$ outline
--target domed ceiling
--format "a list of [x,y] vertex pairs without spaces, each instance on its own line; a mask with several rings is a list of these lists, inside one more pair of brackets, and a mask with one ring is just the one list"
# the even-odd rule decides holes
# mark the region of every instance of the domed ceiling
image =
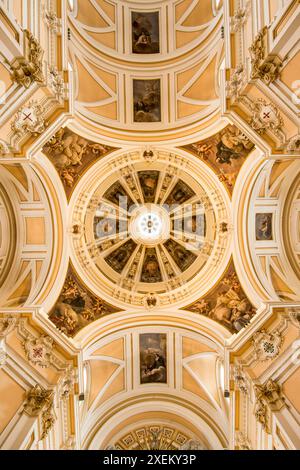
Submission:
[[184,153],[173,154],[155,149],[149,153],[137,151],[103,158],[81,180],[72,197],[73,212],[72,258],[73,264],[84,279],[90,279],[89,287],[107,300],[111,298],[121,307],[152,307],[182,304],[186,299],[205,292],[211,287],[213,279],[225,269],[230,255],[230,204],[228,196],[223,186],[208,167],[195,158]]
[[75,118],[53,136],[42,150],[56,167],[64,186],[68,202],[68,237],[70,252],[70,265],[64,287],[50,317],[57,327],[70,336],[76,335],[79,330],[104,315],[121,311],[166,310],[170,308],[185,309],[208,316],[233,331],[239,331],[252,317],[254,312],[239,282],[231,259],[233,234],[232,195],[239,171],[255,146],[239,128],[222,121],[219,91],[220,69],[223,58],[223,15],[222,0],[170,0],[154,2],[92,0],[86,1],[78,0],[69,14],[69,52],[74,74],[74,96]]

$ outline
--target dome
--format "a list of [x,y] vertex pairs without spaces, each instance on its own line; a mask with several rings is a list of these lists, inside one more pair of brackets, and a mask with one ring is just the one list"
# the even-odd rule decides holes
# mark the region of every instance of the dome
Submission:
[[195,295],[199,297],[199,283],[204,294],[209,288],[213,275],[226,267],[230,245],[230,207],[227,194],[222,185],[207,166],[196,158],[179,153],[175,154],[156,149],[150,162],[144,152],[136,151],[126,155],[110,156],[110,164],[105,166],[105,159],[95,165],[84,177],[73,195],[72,233],[72,261],[84,279],[89,279],[91,291],[105,298],[111,295],[121,306],[152,307],[183,303]]

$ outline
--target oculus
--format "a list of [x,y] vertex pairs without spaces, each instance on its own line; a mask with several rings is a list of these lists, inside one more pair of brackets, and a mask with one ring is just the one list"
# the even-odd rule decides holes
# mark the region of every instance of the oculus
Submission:
[[160,52],[160,44],[159,21],[159,12],[132,12],[132,52],[136,54],[154,54]]

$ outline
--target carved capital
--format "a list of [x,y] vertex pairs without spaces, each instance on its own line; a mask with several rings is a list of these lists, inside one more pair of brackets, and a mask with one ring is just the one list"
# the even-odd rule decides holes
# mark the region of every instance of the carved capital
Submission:
[[286,407],[285,399],[282,392],[282,386],[276,382],[271,379],[269,379],[265,384],[261,385],[255,385],[254,390],[256,398],[255,411],[255,416],[257,421],[261,423],[266,432],[271,433],[271,413],[280,411],[285,405]]
[[35,417],[41,416],[42,426],[42,431],[41,440],[46,438],[53,426],[55,421],[55,417],[53,411],[53,391],[44,389],[39,385],[37,385],[27,393],[25,402],[24,407],[24,411],[28,416]]
[[24,405],[24,411],[28,416],[35,417],[39,415],[45,408],[48,408],[53,405],[53,392],[49,390],[46,390],[39,385],[36,385],[27,393],[26,398]]
[[17,325],[17,318],[15,317],[9,316],[5,316],[1,318],[0,319],[0,339],[5,337],[14,330]]
[[32,83],[44,83],[43,64],[43,58],[44,52],[41,47],[37,39],[26,29],[24,32],[24,57],[17,57],[10,63],[11,71],[12,69],[11,75],[12,81],[26,88],[30,87]]
[[267,38],[268,28],[264,27],[258,34],[255,39],[249,50],[250,52],[252,69],[251,74],[251,79],[261,79],[268,85],[278,79],[280,75],[281,70],[283,63],[281,59],[277,55],[267,54]]

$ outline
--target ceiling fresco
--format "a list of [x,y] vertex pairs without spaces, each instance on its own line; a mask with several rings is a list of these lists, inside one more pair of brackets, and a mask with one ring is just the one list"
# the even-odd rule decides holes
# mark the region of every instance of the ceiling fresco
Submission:
[[119,311],[119,310],[96,297],[90,292],[86,288],[78,278],[72,267],[70,265],[62,291],[55,305],[49,315],[50,319],[61,332],[70,337],[74,336],[83,328],[94,321],[107,315]]
[[73,188],[80,177],[86,170],[90,166],[98,159],[116,149],[97,143],[93,143],[86,139],[65,128],[61,128],[46,144],[43,148],[43,151],[54,165],[57,170],[64,185],[66,192],[69,197]]
[[74,71],[75,89],[75,112],[78,119],[77,123],[82,129],[88,126],[96,135],[99,131],[109,139],[116,138],[123,142],[127,140],[150,141],[174,138],[174,130],[177,129],[176,136],[191,134],[206,121],[212,125],[220,114],[220,99],[218,73],[224,54],[224,41],[222,35],[221,24],[223,15],[222,3],[215,0],[195,0],[189,1],[167,0],[162,2],[132,3],[125,1],[102,1],[78,0],[69,16],[70,24],[70,55]]
[[0,449],[45,450],[181,450],[279,450],[300,448],[300,366],[299,362],[300,302],[300,127],[299,58],[300,0],[42,0],[0,0]]
[[255,146],[247,136],[234,125],[229,125],[220,132],[210,138],[185,146],[184,148],[196,155],[213,168],[220,180],[222,182],[226,185],[230,192],[232,192],[239,172],[248,155],[254,150]]
[[233,262],[231,262],[230,266],[222,279],[218,281],[216,285],[208,295],[189,306],[185,309],[206,316],[218,322],[234,333],[241,331],[246,326],[247,326],[256,313],[256,309],[254,308],[242,289],[241,285],[235,270]]
[[[98,162],[99,170],[88,171],[78,184],[73,195],[72,238],[73,253],[72,257],[74,265],[86,272],[87,265],[94,288],[90,286],[92,290],[110,292],[115,300],[126,304],[150,308],[182,299],[190,293],[186,286],[202,273],[215,269],[217,262],[229,253],[230,225],[229,202],[222,184],[216,177],[204,176],[205,171],[212,171],[197,158],[193,163],[200,173],[193,173],[188,157],[153,150],[151,161],[148,161],[148,154],[141,151],[111,156],[110,165],[105,167],[105,159]],[[103,171],[99,169],[103,165]]]

